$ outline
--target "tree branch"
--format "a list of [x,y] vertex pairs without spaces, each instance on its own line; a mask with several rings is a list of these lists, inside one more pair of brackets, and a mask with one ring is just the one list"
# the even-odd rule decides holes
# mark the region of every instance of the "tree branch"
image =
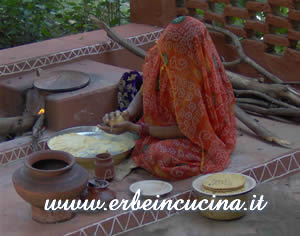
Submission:
[[300,109],[286,108],[274,108],[266,109],[255,105],[249,104],[240,104],[239,106],[244,109],[248,111],[250,111],[258,113],[269,116],[269,115],[274,116],[281,116],[296,117],[300,117]]
[[112,40],[116,42],[120,45],[125,48],[129,51],[138,56],[144,59],[146,54],[146,52],[142,49],[138,47],[134,44],[123,38],[116,33],[112,31],[108,25],[102,21],[91,15],[90,14],[90,19],[94,21],[94,23],[98,25],[101,28],[105,30],[107,34]]
[[299,96],[287,86],[286,85],[276,84],[270,84],[260,83],[250,79],[246,79],[248,78],[244,76],[239,76],[239,75],[229,71],[225,71],[232,84],[235,89],[244,90],[251,90],[267,94],[269,96],[275,98],[282,99],[282,98],[287,100],[292,104],[298,107],[300,107],[300,96]]
[[252,117],[246,114],[240,107],[236,105],[235,108],[235,113],[238,119],[243,123],[257,135],[265,140],[269,142],[273,142],[281,146],[285,147],[290,148],[291,143],[285,140],[281,139],[275,135],[270,131],[265,128],[256,122],[255,121]]
[[239,96],[248,95],[253,95],[264,99],[272,103],[283,107],[290,108],[297,108],[297,107],[284,102],[280,101],[269,96],[263,93],[257,91],[249,90],[238,90],[234,89],[234,93]]
[[235,100],[237,104],[251,104],[261,106],[266,108],[270,107],[270,104],[269,103],[262,100],[260,100],[252,98],[236,98]]
[[[281,83],[282,81],[281,79],[269,72],[246,55],[243,50],[242,46],[238,37],[230,31],[228,30],[217,26],[204,23],[207,29],[209,29],[215,31],[220,32],[230,37],[231,38],[234,45],[237,49],[238,54],[242,61],[243,61],[250,65],[254,68],[259,72],[264,75],[268,78],[273,82],[276,83]],[[196,16],[193,18],[195,18],[201,21],[202,20],[198,17]]]

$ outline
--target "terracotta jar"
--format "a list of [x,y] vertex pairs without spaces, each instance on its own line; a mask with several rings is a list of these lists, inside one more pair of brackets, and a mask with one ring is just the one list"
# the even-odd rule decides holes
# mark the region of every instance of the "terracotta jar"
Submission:
[[81,195],[81,200],[86,200],[90,201],[95,200],[95,201],[100,200],[101,202],[105,202],[107,204],[112,200],[116,198],[116,193],[108,188],[109,184],[109,182],[105,180],[92,179],[88,181],[87,187],[83,192]]
[[75,158],[70,154],[60,151],[47,150],[45,151],[36,152],[27,157],[23,166],[16,170],[12,176],[12,180],[17,193],[27,202],[32,206],[32,218],[41,223],[54,223],[67,220],[73,217],[73,212],[61,210],[51,211],[45,211],[44,206],[47,199],[49,199],[49,206],[53,199],[63,201],[67,199],[72,200],[77,199],[85,188],[88,180],[88,174],[86,170],[75,163]]
[[98,154],[95,159],[94,166],[95,164],[95,177],[100,180],[109,180],[113,179],[115,173],[114,166],[114,165],[111,154],[107,153],[101,153],[103,154]]

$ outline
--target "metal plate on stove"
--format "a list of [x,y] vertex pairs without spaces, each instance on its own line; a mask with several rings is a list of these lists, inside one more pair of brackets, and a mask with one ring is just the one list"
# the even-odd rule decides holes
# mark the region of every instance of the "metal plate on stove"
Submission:
[[87,86],[90,80],[89,75],[85,73],[77,71],[65,70],[61,70],[63,71],[43,72],[39,78],[34,81],[34,86],[39,89],[42,90],[53,92],[62,92],[76,90],[84,87]]

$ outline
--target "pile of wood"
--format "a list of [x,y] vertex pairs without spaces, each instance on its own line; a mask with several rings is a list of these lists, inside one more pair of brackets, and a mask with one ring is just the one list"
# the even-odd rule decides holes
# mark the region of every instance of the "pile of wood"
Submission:
[[[238,52],[239,58],[231,62],[223,62],[225,68],[229,68],[242,62],[249,64],[259,72],[264,78],[251,78],[226,70],[226,73],[233,86],[236,99],[236,117],[257,135],[268,142],[272,142],[285,147],[291,147],[289,142],[278,137],[255,121],[249,114],[257,115],[274,119],[280,119],[281,121],[298,122],[300,121],[300,92],[288,84],[283,82],[281,79],[269,72],[259,65],[245,54],[240,41],[237,36],[228,30],[209,24],[205,24],[208,30],[220,32],[230,37]],[[103,22],[93,16],[89,16],[100,28],[104,29],[109,37],[128,50],[138,56],[144,59],[146,52],[120,36],[112,30]],[[263,82],[266,79],[268,83]]]
[[[41,134],[42,127],[44,123],[44,114],[39,114],[39,112],[45,105],[44,97],[40,95],[39,91],[35,88],[31,88],[26,91],[25,100],[25,108],[22,115],[14,117],[0,117],[0,136],[4,137],[13,136],[24,136],[31,135],[33,138],[33,149],[37,151],[37,143],[39,138]],[[5,139],[2,140],[5,141]]]

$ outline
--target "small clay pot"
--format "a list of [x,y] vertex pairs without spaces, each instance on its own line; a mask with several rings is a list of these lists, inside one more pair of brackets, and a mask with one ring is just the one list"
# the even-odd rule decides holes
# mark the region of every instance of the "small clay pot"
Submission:
[[107,153],[101,153],[103,154],[98,154],[95,159],[94,166],[95,164],[95,175],[96,179],[103,180],[110,180],[114,178],[114,175],[115,173],[113,160],[111,154]]
[[85,189],[88,179],[88,172],[77,164],[76,164],[75,159],[71,154],[60,151],[47,150],[45,151],[36,152],[27,157],[23,166],[16,170],[13,175],[12,179],[16,192],[27,202],[32,206],[32,218],[41,223],[54,223],[70,219],[74,215],[73,212],[60,210],[54,211],[44,211],[44,206],[47,199],[51,200],[70,200],[78,198],[83,190]]
[[95,201],[100,200],[101,202],[105,202],[107,204],[111,201],[116,198],[116,193],[108,188],[109,184],[109,182],[105,180],[102,180],[92,179],[88,181],[87,187],[83,192],[80,197],[82,201],[86,200],[90,201],[95,200]]

